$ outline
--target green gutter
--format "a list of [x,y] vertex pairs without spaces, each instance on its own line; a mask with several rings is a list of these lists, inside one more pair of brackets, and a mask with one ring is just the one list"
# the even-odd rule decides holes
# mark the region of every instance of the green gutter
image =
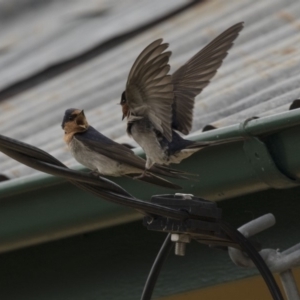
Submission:
[[[176,180],[183,188],[182,192],[192,193],[210,200],[222,200],[268,189],[272,187],[289,188],[299,184],[294,179],[300,178],[300,110],[294,110],[288,112],[250,121],[245,125],[245,129],[239,124],[202,133],[190,138],[194,140],[213,140],[240,136],[245,134],[262,136],[268,147],[254,139],[248,138],[246,142],[236,142],[222,145],[203,150],[182,162],[178,168],[193,173],[199,174],[195,181]],[[0,252],[9,250],[41,242],[120,223],[138,218],[138,214],[133,211],[98,199],[78,189],[64,180],[43,174],[8,181],[0,184]],[[171,191],[124,178],[112,179],[140,199],[148,200],[153,194],[168,193]],[[142,155],[141,150],[135,152]]]

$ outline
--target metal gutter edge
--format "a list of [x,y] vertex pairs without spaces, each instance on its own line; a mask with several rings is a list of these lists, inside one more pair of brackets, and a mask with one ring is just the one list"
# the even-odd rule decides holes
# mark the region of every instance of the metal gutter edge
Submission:
[[[182,192],[191,193],[209,200],[217,201],[236,197],[273,188],[288,188],[299,185],[300,171],[300,109],[289,112],[251,121],[244,125],[238,124],[224,128],[213,130],[193,136],[193,140],[211,140],[245,135],[245,131],[249,135],[246,141],[233,142],[201,150],[181,163],[178,168],[200,175],[193,180],[179,180],[173,181],[183,186]],[[42,174],[3,182],[0,186],[0,253],[97,229],[120,224],[134,220],[140,217],[137,212],[99,199],[81,190],[62,179]],[[170,193],[170,190],[164,189],[125,178],[110,178],[140,199],[147,200],[154,194]],[[258,133],[262,138],[263,142],[250,135]],[[136,154],[143,155],[141,149],[137,149]]]
[[[253,171],[246,161],[247,157],[242,146],[242,142],[235,142],[214,147],[202,150],[175,167],[193,173],[199,174],[199,179],[191,182],[181,180],[177,181],[183,186],[185,190],[204,196],[209,199],[214,200],[220,200],[247,193],[266,189],[268,188],[263,182],[253,182]],[[300,155],[300,143],[297,134],[300,130],[300,109],[291,111],[258,119],[251,120],[245,124],[245,129],[249,135],[258,136],[269,136],[271,143],[267,143],[274,158],[280,169],[282,170],[292,178],[300,177]],[[1,183],[0,188],[0,198],[15,196],[19,194],[27,193],[31,191],[65,183],[66,180],[43,174],[39,175],[35,174],[27,177],[11,180]],[[201,133],[196,135],[192,135],[188,138],[196,141],[207,140],[213,140],[238,137],[242,136],[241,123],[230,126]],[[129,188],[134,195],[143,199],[150,197],[154,193],[139,189],[135,181],[122,178],[111,178],[121,185],[125,185],[125,188]],[[236,176],[229,176],[232,180],[229,188],[225,188],[226,193],[221,191],[216,194],[214,191],[220,190],[220,182],[224,182],[228,183],[228,172]],[[247,192],[244,187],[239,186],[240,180],[249,181],[249,188]],[[142,149],[138,148],[134,150],[137,155],[144,156]],[[228,192],[231,188],[237,191],[229,194]],[[232,162],[229,169],[227,163]],[[154,187],[154,189],[159,191],[162,189]],[[86,170],[83,167],[78,170]],[[244,171],[240,170],[243,165]],[[299,127],[295,132],[295,127]],[[233,169],[235,165],[238,169]],[[148,188],[153,186],[146,185]],[[222,186],[221,190],[225,190]],[[281,141],[279,144],[279,137]]]
[[49,186],[54,185],[61,183],[63,179],[52,176],[45,174],[38,173],[36,174],[31,175],[24,177],[18,178],[5,181],[0,184],[0,199],[5,197],[9,197],[18,194],[22,193],[27,192]]
[[[285,129],[300,125],[300,111],[297,109],[261,118],[253,119],[246,123],[245,128],[248,133],[254,136],[257,136],[274,133]],[[241,128],[240,124],[233,125],[217,129],[190,136],[189,139],[198,141],[203,140],[209,140],[229,138],[237,137],[241,136]]]

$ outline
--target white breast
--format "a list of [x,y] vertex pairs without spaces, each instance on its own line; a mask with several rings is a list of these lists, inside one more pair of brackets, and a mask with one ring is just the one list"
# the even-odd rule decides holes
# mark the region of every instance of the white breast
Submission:
[[84,144],[73,138],[71,142],[69,143],[69,147],[70,151],[76,160],[80,163],[85,166],[89,169],[94,171],[97,170],[100,174],[110,176],[120,176],[132,173],[137,174],[141,173],[141,170],[132,167],[126,164],[120,163],[107,157],[102,155],[87,148]]
[[168,158],[165,153],[165,149],[161,148],[154,131],[150,128],[146,126],[139,121],[133,123],[131,129],[131,134],[133,138],[143,149],[147,157],[146,169],[149,169],[154,163],[161,164],[168,164]]

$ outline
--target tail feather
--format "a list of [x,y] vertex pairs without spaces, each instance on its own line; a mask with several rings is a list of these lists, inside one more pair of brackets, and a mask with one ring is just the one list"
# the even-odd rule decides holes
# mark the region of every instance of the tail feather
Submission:
[[217,140],[209,141],[204,141],[194,142],[186,147],[186,149],[194,149],[199,148],[199,150],[202,148],[210,146],[215,146],[223,144],[231,143],[234,142],[241,141],[245,138],[241,137],[233,137],[235,138],[230,138]]
[[173,178],[184,179],[191,179],[187,176],[198,176],[198,174],[195,174],[180,170],[173,169],[166,166],[156,164],[152,167],[151,167],[150,171],[160,175],[169,177]]
[[189,179],[188,176],[197,176],[199,175],[190,173],[180,170],[173,169],[166,166],[155,164],[155,165],[151,167],[150,172],[164,176],[173,178],[184,179]]
[[[155,175],[151,173],[147,173],[144,177],[138,178],[136,179],[147,183],[148,183],[152,184],[166,188],[178,190],[183,188],[182,187],[167,180]],[[141,175],[139,174],[129,174],[125,176],[127,176],[133,178],[138,175]]]

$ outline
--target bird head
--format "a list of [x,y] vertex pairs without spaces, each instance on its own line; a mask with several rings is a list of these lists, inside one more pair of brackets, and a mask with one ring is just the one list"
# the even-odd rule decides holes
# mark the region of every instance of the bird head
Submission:
[[73,134],[83,132],[87,130],[89,126],[89,125],[84,114],[83,110],[71,108],[66,110],[65,113],[62,124],[62,128],[65,132],[65,134],[69,134],[71,133]]

